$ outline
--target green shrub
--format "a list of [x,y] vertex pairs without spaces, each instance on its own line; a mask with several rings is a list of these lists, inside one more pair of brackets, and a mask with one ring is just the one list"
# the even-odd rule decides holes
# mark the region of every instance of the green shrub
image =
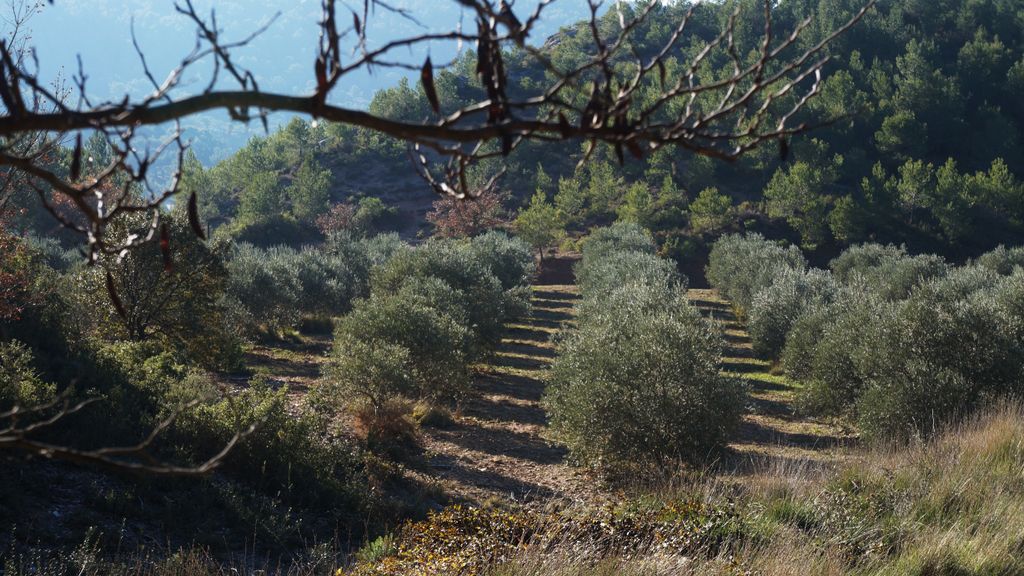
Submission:
[[1009,275],[1019,268],[1024,267],[1024,247],[1016,247],[1008,249],[1001,245],[999,247],[981,256],[976,260],[976,264],[981,267],[988,269],[1001,275]]
[[[237,369],[241,356],[241,343],[224,301],[229,279],[225,263],[230,247],[226,242],[218,240],[203,242],[196,237],[182,214],[165,215],[170,249],[171,269],[166,269],[158,242],[147,242],[123,255],[102,255],[97,266],[79,266],[62,276],[69,285],[66,294],[83,333],[99,341],[108,342],[122,340],[159,342],[164,349],[171,350],[208,369]],[[108,231],[115,238],[126,239],[150,224],[147,216],[134,215],[128,219],[119,222]],[[112,303],[105,287],[109,276],[120,300],[120,312]]]
[[673,261],[661,258],[650,253],[633,251],[610,252],[598,259],[587,257],[576,267],[576,278],[582,295],[589,301],[601,304],[612,293],[625,283],[640,284],[648,286],[671,286],[678,290],[686,290],[686,279],[680,275]]
[[352,220],[352,230],[357,234],[367,237],[396,230],[401,226],[400,213],[396,207],[387,205],[378,198],[370,196],[360,199]]
[[748,315],[749,319],[748,328],[755,352],[763,358],[777,359],[782,352],[790,329],[808,308],[830,302],[837,292],[836,282],[828,272],[814,269],[807,271],[797,269],[783,268],[772,284],[758,292],[753,301]]
[[332,355],[324,369],[323,384],[316,391],[315,402],[323,407],[337,409],[354,401],[365,401],[376,407],[381,407],[391,398],[416,396],[410,352],[403,346],[386,342],[376,342],[360,340],[351,334],[339,331],[336,337]]
[[887,300],[899,300],[907,297],[915,287],[933,278],[942,277],[950,269],[942,257],[934,255],[925,255],[911,256],[907,254],[905,248],[875,244],[867,244],[850,248],[830,263],[836,279],[844,283],[850,282],[855,277],[862,277],[866,286]]
[[228,300],[239,322],[251,332],[263,328],[273,332],[296,327],[303,316],[322,318],[329,318],[348,312],[356,298],[365,297],[369,289],[369,273],[372,263],[368,253],[370,241],[354,240],[346,236],[335,236],[323,249],[307,248],[297,250],[281,246],[261,249],[245,244],[237,246],[229,263]]
[[[252,244],[261,248],[268,248],[279,245],[297,247],[313,243],[319,240],[319,233],[311,223],[301,221],[289,214],[279,213],[260,216],[242,214],[228,225],[218,231],[238,243]],[[285,195],[280,192],[273,193],[282,199]]]
[[903,258],[907,256],[905,247],[899,247],[892,245],[883,245],[875,243],[867,243],[862,245],[852,246],[843,251],[840,255],[831,261],[830,268],[837,279],[842,282],[848,282],[855,273],[866,271],[881,266],[886,262]]
[[356,552],[356,559],[359,563],[372,565],[380,563],[387,558],[395,555],[398,551],[398,546],[393,536],[389,534],[378,538],[369,542]]
[[649,232],[637,224],[620,222],[609,226],[593,230],[584,240],[582,244],[582,253],[585,260],[598,261],[611,252],[639,252],[652,254],[656,253],[656,246]]
[[[422,297],[410,292],[403,292],[396,295],[375,296],[358,302],[352,313],[338,322],[332,364],[325,373],[338,376],[337,384],[343,386],[359,386],[382,397],[385,393],[402,392],[414,397],[447,399],[461,395],[470,384],[466,358],[472,344],[472,334],[454,319],[431,305]],[[372,365],[377,359],[376,347],[396,347],[404,350],[408,360],[401,365],[390,363],[387,370],[381,373]],[[407,386],[404,374],[408,372],[412,386]],[[357,346],[351,346],[351,342],[362,342]]]
[[875,294],[861,287],[845,287],[836,295],[831,304],[813,306],[795,321],[788,335],[782,357],[788,376],[806,383],[799,400],[803,410],[819,414],[855,416],[857,401],[864,387],[864,376],[858,369],[858,360],[870,352],[869,329],[881,321],[890,311],[891,305],[884,302]]
[[700,459],[722,444],[738,421],[743,405],[743,389],[738,383],[719,375],[718,366],[722,343],[720,336],[686,300],[683,293],[645,284],[627,284],[607,297],[604,312],[596,310],[559,344],[559,355],[553,364],[544,401],[553,429],[579,462],[612,466],[634,462],[663,462],[670,458]]
[[6,412],[15,406],[28,407],[39,406],[49,403],[56,398],[57,390],[54,384],[43,381],[34,367],[34,358],[30,349],[22,343],[15,340],[10,342],[0,342],[0,412]]
[[808,383],[802,399],[810,411],[854,416],[866,438],[885,438],[932,433],[936,426],[970,413],[974,408],[997,396],[1020,394],[1024,372],[1024,316],[1021,300],[1024,295],[1024,273],[1003,277],[981,267],[964,267],[920,285],[903,301],[891,302],[869,289],[843,290],[832,305],[812,311],[794,325],[784,357],[789,374]]
[[608,227],[595,229],[583,242],[583,258],[573,269],[582,294],[591,304],[600,305],[609,293],[627,281],[645,284],[651,286],[671,286],[679,290],[686,290],[687,279],[681,276],[673,262],[656,256],[656,247],[653,239],[647,231],[635,224],[620,222]]
[[488,269],[499,281],[505,292],[503,299],[505,321],[529,315],[532,293],[530,285],[536,270],[536,263],[530,250],[530,246],[521,239],[509,236],[502,231],[491,231],[468,240],[470,253]]
[[213,400],[179,417],[171,431],[179,454],[193,462],[201,461],[218,452],[237,432],[255,424],[256,429],[231,451],[220,468],[223,474],[260,492],[281,499],[285,506],[317,507],[351,521],[364,513],[365,484],[357,452],[351,444],[328,433],[327,421],[307,412],[295,415],[290,409],[286,387],[272,388],[264,377],[256,376],[246,389],[227,398]]
[[594,231],[583,243],[583,259],[575,268],[583,297],[577,317],[578,327],[561,338],[544,400],[552,428],[580,463],[610,467],[639,463],[665,463],[669,458],[698,459],[719,446],[738,420],[743,404],[743,389],[737,382],[721,377],[718,371],[722,342],[721,335],[686,301],[685,281],[671,261],[657,258],[652,238],[636,225],[621,223]]
[[349,250],[342,252],[329,253],[321,250],[305,249],[292,256],[296,261],[296,273],[300,288],[299,308],[304,314],[323,317],[330,317],[347,313],[351,308],[352,302],[357,298],[367,296],[369,267],[364,254]]
[[[401,252],[412,249],[409,245],[400,239],[397,233],[382,234],[368,238],[357,240],[355,245],[356,249],[362,252],[370,266],[378,266],[385,263],[393,256]],[[333,251],[337,249],[332,247],[340,244],[342,237],[335,237],[328,242],[329,250]],[[351,245],[349,243],[345,243],[341,246]]]
[[757,293],[762,289],[770,286],[783,269],[804,270],[808,267],[806,260],[798,248],[794,246],[786,248],[755,233],[745,235],[733,234],[722,237],[713,246],[709,256],[709,262],[706,273],[708,281],[726,297],[741,314],[747,314]]
[[228,264],[229,273],[228,296],[235,304],[235,309],[245,315],[240,320],[252,333],[261,328],[277,330],[295,326],[300,318],[299,304],[302,290],[293,256],[294,250],[279,247],[265,250],[246,244],[240,244],[236,248]]
[[870,352],[860,368],[866,382],[866,389],[859,406],[859,421],[866,435],[877,437],[893,434],[931,433],[939,425],[967,414],[988,398],[1019,394],[1024,373],[1024,343],[1021,339],[1020,316],[1012,307],[1024,294],[1020,277],[1002,278],[987,270],[967,267],[923,285],[905,302],[899,304],[894,315],[872,326]]
[[375,269],[372,275],[372,293],[379,298],[400,292],[404,284],[421,278],[435,278],[448,285],[455,295],[453,299],[462,309],[460,313],[448,315],[460,321],[470,335],[472,344],[468,351],[468,358],[479,358],[493,350],[500,341],[506,320],[526,305],[521,301],[524,296],[521,292],[503,290],[501,283],[484,262],[477,258],[464,242],[453,240],[433,240],[416,249],[397,254],[384,265]]
[[503,289],[510,290],[524,286],[528,286],[536,270],[536,264],[529,245],[520,239],[512,237],[501,231],[489,231],[468,241],[469,252],[490,271],[499,281]]

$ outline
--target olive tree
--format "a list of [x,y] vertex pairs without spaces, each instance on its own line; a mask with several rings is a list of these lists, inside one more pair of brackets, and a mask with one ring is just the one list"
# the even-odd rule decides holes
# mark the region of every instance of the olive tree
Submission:
[[807,269],[806,259],[796,246],[786,248],[755,233],[745,235],[733,234],[722,237],[714,244],[710,253],[707,274],[708,281],[723,294],[741,314],[746,314],[750,309],[755,297],[759,291],[771,285],[775,278],[785,269],[802,271]]

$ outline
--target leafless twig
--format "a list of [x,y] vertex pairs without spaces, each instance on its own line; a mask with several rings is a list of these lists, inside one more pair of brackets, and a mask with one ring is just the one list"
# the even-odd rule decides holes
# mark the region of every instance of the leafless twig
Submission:
[[[195,26],[197,40],[191,52],[160,82],[153,73],[137,40],[134,45],[154,92],[138,101],[88,102],[84,70],[75,79],[79,104],[69,106],[66,95],[46,88],[25,63],[26,48],[16,42],[17,34],[0,44],[0,165],[36,185],[41,200],[60,222],[86,236],[93,260],[101,253],[121,253],[133,244],[152,238],[159,222],[157,208],[179,190],[177,176],[164,189],[150,190],[146,172],[164,153],[176,154],[179,167],[186,148],[179,129],[158,149],[139,152],[133,144],[139,127],[174,122],[210,110],[226,110],[236,121],[265,120],[271,111],[289,111],[382,133],[411,143],[418,168],[438,194],[478,196],[467,184],[466,171],[481,160],[510,153],[523,142],[577,139],[610,145],[621,159],[626,151],[638,158],[670,144],[713,158],[733,160],[766,142],[784,139],[812,127],[795,119],[810,99],[819,93],[828,43],[857,23],[877,0],[865,0],[865,8],[814,46],[798,54],[795,46],[811,20],[804,20],[786,35],[774,29],[772,0],[763,0],[764,31],[752,55],[743,56],[735,34],[740,9],[731,14],[722,31],[692,57],[684,58],[689,25],[701,2],[686,3],[668,39],[649,56],[639,55],[632,45],[636,35],[648,22],[673,12],[659,1],[625,6],[617,2],[613,15],[601,16],[602,1],[588,0],[591,15],[585,26],[592,47],[588,59],[570,69],[560,69],[527,40],[555,0],[543,0],[522,20],[505,0],[451,0],[475,20],[475,29],[414,35],[371,48],[366,35],[375,10],[389,10],[411,19],[411,15],[381,0],[370,0],[344,18],[336,0],[323,0],[317,54],[312,70],[316,88],[311,95],[290,95],[262,91],[253,73],[233,59],[233,51],[254,41],[265,27],[236,41],[229,41],[212,11],[207,17],[197,12],[191,0],[181,0],[175,9]],[[475,45],[476,71],[485,97],[457,110],[443,110],[433,87],[433,64],[420,67],[422,84],[436,116],[417,122],[392,119],[330,103],[330,94],[355,70],[377,67],[413,68],[394,53],[441,40]],[[106,137],[114,154],[109,165],[67,175],[40,161],[39,146],[17,145],[27,137],[53,145],[83,131],[97,131]],[[550,83],[533,96],[512,97],[506,60],[508,49],[523,50],[546,71]],[[152,212],[152,226],[135,234],[128,243],[108,244],[104,232],[109,223],[124,213]],[[213,74],[205,88],[195,95],[177,96],[175,90],[186,71],[201,62],[212,62]],[[723,58],[730,63],[727,76],[707,78],[704,69]],[[435,176],[422,148],[447,161],[441,175]],[[659,86],[657,97],[641,101],[640,90],[653,84]],[[619,26],[614,34],[605,34],[604,18],[617,18]],[[72,166],[82,166],[80,144],[73,149]]]

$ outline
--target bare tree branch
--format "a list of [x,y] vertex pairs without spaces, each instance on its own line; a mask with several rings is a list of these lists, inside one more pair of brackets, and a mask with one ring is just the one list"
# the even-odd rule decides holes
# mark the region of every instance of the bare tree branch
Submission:
[[[99,402],[99,398],[91,398],[71,404],[67,393],[43,405],[25,407],[17,406],[5,412],[0,412],[0,450],[17,450],[48,458],[80,464],[95,465],[118,471],[164,476],[195,476],[207,474],[222,464],[224,460],[237,445],[256,430],[258,422],[236,432],[218,452],[199,464],[192,466],[182,466],[163,462],[153,456],[150,451],[156,441],[187,411],[199,405],[199,400],[189,402],[177,408],[152,428],[145,438],[133,445],[84,449],[54,444],[33,438],[86,408]],[[225,396],[232,402],[230,395]]]
[[[4,107],[0,119],[0,165],[38,181],[75,208],[82,222],[73,228],[87,236],[92,260],[100,253],[120,253],[131,245],[107,245],[103,234],[107,225],[121,214],[154,210],[177,192],[177,178],[164,190],[149,190],[145,171],[172,147],[180,163],[187,146],[178,131],[161,149],[139,153],[132,144],[139,127],[178,121],[207,111],[226,110],[236,121],[266,120],[271,111],[293,112],[382,133],[449,159],[442,177],[429,176],[431,168],[417,151],[415,165],[439,194],[478,196],[481,191],[468,189],[465,171],[494,154],[493,141],[504,156],[526,141],[582,140],[611,145],[622,158],[624,149],[638,157],[670,144],[721,160],[734,160],[760,145],[813,128],[794,120],[807,102],[819,92],[828,44],[860,20],[876,1],[871,0],[845,24],[801,54],[786,58],[811,22],[805,19],[776,43],[771,0],[763,0],[764,29],[752,62],[745,62],[735,39],[738,7],[718,35],[678,68],[687,72],[677,78],[666,78],[668,61],[681,58],[688,25],[701,2],[690,2],[667,41],[645,60],[631,45],[637,30],[666,11],[659,1],[624,8],[617,2],[618,32],[607,39],[602,31],[601,1],[587,0],[591,15],[586,25],[594,51],[573,69],[559,70],[542,51],[527,42],[553,0],[542,0],[524,21],[517,18],[509,2],[488,0],[452,0],[475,19],[476,29],[414,35],[370,48],[367,35],[374,10],[387,10],[411,19],[411,14],[380,0],[365,1],[362,12],[351,11],[351,25],[342,25],[335,0],[322,0],[322,18],[313,72],[316,88],[309,96],[262,92],[253,73],[234,61],[233,51],[254,41],[275,19],[238,41],[225,41],[214,11],[203,17],[189,0],[182,0],[175,9],[196,27],[196,45],[160,83],[155,77],[134,34],[133,43],[153,92],[144,98],[92,104],[88,100],[84,70],[75,78],[80,104],[72,107],[60,93],[45,88],[25,64],[26,47],[16,44],[16,33],[0,45],[0,93]],[[377,67],[416,68],[390,56],[397,51],[441,41],[475,44],[478,75],[487,97],[442,116],[418,122],[400,121],[329,103],[330,94],[355,70]],[[116,151],[113,163],[78,184],[13,144],[31,134],[50,143],[64,142],[67,133],[100,131]],[[551,82],[539,94],[517,99],[508,95],[507,49],[522,49],[547,72]],[[212,62],[213,74],[201,93],[179,97],[174,94],[185,71],[201,62]],[[698,72],[720,55],[731,61],[731,73],[722,78],[700,81]],[[638,105],[638,92],[656,72],[663,91],[650,103]],[[127,183],[114,192],[104,183],[116,177]],[[153,237],[154,227],[135,236],[136,243]],[[354,53],[343,62],[343,47],[352,44]],[[672,118],[665,112],[677,103],[681,112]],[[577,104],[580,94],[589,94],[584,107]],[[235,84],[233,89],[222,88],[222,80]]]

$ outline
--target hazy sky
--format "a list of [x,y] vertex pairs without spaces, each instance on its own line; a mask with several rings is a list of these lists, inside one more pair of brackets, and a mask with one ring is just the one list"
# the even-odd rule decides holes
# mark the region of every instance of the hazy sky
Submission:
[[[145,93],[150,87],[141,74],[142,68],[132,47],[130,33],[132,22],[156,76],[162,80],[194,44],[194,30],[185,17],[175,13],[173,0],[56,0],[52,6],[47,5],[31,23],[41,64],[46,75],[56,74],[63,67],[77,68],[76,57],[81,54],[90,82],[90,93],[99,98],[119,97],[126,92]],[[237,50],[237,60],[255,72],[264,90],[294,93],[313,90],[312,69],[321,9],[319,0],[194,0],[201,14],[215,8],[219,24],[229,40],[244,37],[264,24],[276,13],[280,14],[269,30],[249,47]],[[427,31],[451,30],[460,20],[462,12],[454,0],[393,0],[391,4],[409,9],[424,27],[392,14],[380,12],[369,22],[368,33],[371,42],[378,43]],[[395,84],[403,72],[379,68],[374,75],[354,74],[334,93],[335,101],[364,107],[377,89]],[[585,0],[557,0],[547,10],[548,16],[532,41],[540,43],[560,27],[586,15]],[[429,48],[435,61],[449,60],[455,53],[455,44],[438,44]],[[536,6],[536,0],[519,0],[515,11],[525,15]],[[408,53],[403,54],[411,62],[421,63],[426,52]],[[196,87],[201,73],[198,69],[189,79]],[[339,19],[346,24],[351,20],[348,14],[339,13]]]
[[[195,44],[195,30],[186,17],[176,13],[173,0],[55,0],[52,6],[44,2],[41,12],[30,21],[32,44],[36,47],[43,79],[76,73],[79,55],[88,78],[88,94],[95,100],[120,100],[126,93],[138,98],[151,90],[131,41],[132,24],[155,77],[161,82]],[[200,13],[207,14],[212,7],[225,40],[243,39],[280,13],[269,29],[249,46],[234,51],[236,62],[254,71],[263,91],[302,94],[314,90],[313,67],[321,9],[320,0],[193,0]],[[367,28],[371,45],[428,31],[451,31],[463,16],[456,0],[390,0],[390,4],[408,9],[422,26],[385,11],[378,11]],[[251,135],[264,133],[259,123],[246,127],[230,120],[225,112],[212,112],[185,122],[199,158],[208,166],[238,149]],[[366,108],[376,90],[395,85],[403,75],[415,74],[393,69],[377,69],[372,75],[361,71],[346,77],[332,93],[331,103],[358,108]],[[586,0],[556,0],[545,10],[546,18],[531,40],[539,44],[561,27],[587,16]],[[211,67],[200,65],[184,78],[183,92],[194,92],[202,87]],[[455,43],[433,45],[428,48],[435,63],[450,60],[456,53]],[[516,13],[526,15],[535,8],[538,0],[520,0],[514,4]],[[427,56],[424,50],[395,54],[417,65]],[[351,18],[344,2],[339,1],[339,20],[346,26]],[[286,122],[291,115],[278,114],[272,117],[272,125]],[[348,2],[361,10],[362,0]],[[467,14],[465,24],[473,24]]]

